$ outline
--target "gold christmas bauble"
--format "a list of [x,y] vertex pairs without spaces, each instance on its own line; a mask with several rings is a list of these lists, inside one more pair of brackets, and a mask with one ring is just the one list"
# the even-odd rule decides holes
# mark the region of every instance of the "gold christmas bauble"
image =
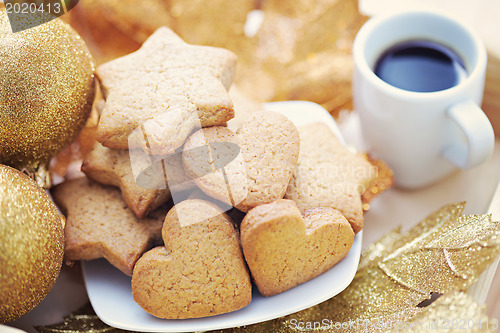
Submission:
[[0,164],[0,324],[14,320],[32,310],[48,293],[58,277],[62,264],[64,249],[64,219],[59,213],[55,205],[47,193],[30,178],[16,169]]
[[58,19],[13,34],[4,6],[0,5],[0,163],[34,172],[40,165],[44,165],[65,146],[74,140],[85,124],[90,112],[95,92],[94,72],[95,68],[92,57],[84,41],[69,25]]

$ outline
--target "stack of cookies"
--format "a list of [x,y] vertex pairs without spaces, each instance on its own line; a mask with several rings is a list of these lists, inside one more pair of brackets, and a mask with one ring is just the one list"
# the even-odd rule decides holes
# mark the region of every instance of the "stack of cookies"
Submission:
[[62,183],[52,190],[53,198],[67,217],[65,255],[67,261],[103,258],[131,277],[133,298],[145,311],[159,318],[178,319],[211,316],[241,309],[250,303],[253,284],[264,297],[278,294],[324,273],[345,257],[353,244],[354,237],[363,227],[363,195],[376,178],[377,169],[367,158],[346,148],[326,125],[317,122],[298,129],[285,115],[260,110],[259,104],[232,104],[244,100],[231,86],[236,64],[235,54],[224,49],[186,44],[168,28],[159,28],[136,52],[101,65],[97,72],[105,100],[98,124],[96,145],[83,161],[82,170],[87,176]]

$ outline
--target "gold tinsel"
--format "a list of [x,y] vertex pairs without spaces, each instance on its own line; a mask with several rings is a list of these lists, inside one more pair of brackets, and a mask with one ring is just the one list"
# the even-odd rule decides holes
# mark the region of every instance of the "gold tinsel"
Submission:
[[[390,232],[377,242],[368,247],[362,254],[358,271],[353,281],[343,292],[331,299],[320,304],[294,314],[259,324],[223,330],[217,332],[287,332],[308,331],[347,332],[378,332],[382,331],[401,332],[494,332],[499,324],[497,319],[488,318],[485,314],[485,309],[464,292],[491,263],[500,253],[500,223],[491,221],[491,215],[475,215],[461,216],[465,203],[458,203],[445,206],[430,215],[406,233],[401,234],[399,229]],[[42,332],[61,333],[65,332],[80,333],[88,332],[85,327],[75,327],[73,324],[68,332],[63,323],[44,328],[37,328]],[[95,326],[100,320],[95,315],[92,320]]]
[[[69,25],[57,19],[20,32],[13,33],[4,6],[0,3],[0,163],[7,164],[19,169],[25,169],[29,173],[35,173],[39,167],[47,164],[50,158],[75,139],[88,117],[94,97],[94,66],[92,58],[83,40]],[[40,180],[46,179],[42,176]]]

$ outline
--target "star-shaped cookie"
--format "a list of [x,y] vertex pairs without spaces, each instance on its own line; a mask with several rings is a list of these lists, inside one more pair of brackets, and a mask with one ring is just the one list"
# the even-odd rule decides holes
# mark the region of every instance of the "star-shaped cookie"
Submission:
[[196,128],[224,124],[234,116],[233,104],[227,92],[232,82],[236,63],[236,56],[228,50],[206,46],[191,45],[186,43],[168,28],[162,27],[152,34],[138,51],[104,64],[97,68],[97,74],[106,99],[106,103],[97,129],[97,140],[107,147],[123,149],[142,147],[148,153],[161,155],[172,153],[183,144],[190,133]]
[[[115,186],[120,188],[122,196],[128,207],[140,218],[145,216],[171,198],[171,192],[162,167],[161,163],[157,165],[156,172],[148,177],[148,184],[139,184],[134,174],[131,162],[131,156],[128,150],[109,149],[96,142],[92,151],[84,158],[81,169],[89,178],[102,184]],[[185,191],[195,187],[194,182],[185,174],[180,154],[173,154],[167,159],[163,161],[164,165],[170,162],[169,174],[168,179],[176,185],[174,191]],[[147,163],[146,159],[136,159],[133,163]]]
[[161,229],[169,207],[162,207],[153,212],[149,218],[138,219],[133,212],[129,210],[121,197],[120,191],[116,188],[102,185],[92,181],[85,177],[76,179],[70,180],[58,185],[52,189],[52,194],[56,203],[66,216],[65,239],[65,260],[71,261],[82,260],[90,260],[104,257],[113,265],[128,275],[132,274],[133,267],[140,256],[159,240],[161,240]]

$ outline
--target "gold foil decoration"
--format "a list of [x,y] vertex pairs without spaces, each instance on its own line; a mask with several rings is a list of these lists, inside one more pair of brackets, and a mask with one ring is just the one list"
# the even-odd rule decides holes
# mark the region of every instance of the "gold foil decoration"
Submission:
[[417,243],[413,242],[383,259],[378,265],[386,274],[407,287],[425,294],[432,292],[438,292],[443,293],[450,290],[465,290],[491,261],[499,254],[500,240],[500,223],[491,221],[491,215],[471,215],[453,220],[448,220],[442,226],[441,230],[435,230]]
[[182,39],[191,44],[209,45],[226,48],[240,55],[252,51],[248,48],[249,43],[244,33],[244,28],[248,12],[257,8],[254,0],[188,0],[146,0],[142,1],[132,0],[83,0],[64,17],[82,36],[87,43],[98,64],[106,62],[134,51],[158,28],[162,26],[167,26],[177,33]]
[[[143,0],[139,1],[135,0],[83,0],[83,2],[93,2],[95,7],[100,8],[103,18],[137,42],[142,44],[158,27],[165,26],[172,27],[172,16],[169,11],[170,1],[158,0]],[[102,31],[100,33],[107,33]]]
[[401,238],[401,227],[396,228],[380,238],[377,242],[371,244],[362,252],[359,263],[358,267],[358,271],[367,267],[371,264],[378,262],[382,259],[388,254],[387,249],[391,247],[395,242]]
[[353,67],[351,48],[356,33],[367,18],[359,14],[357,0],[325,0],[319,1],[305,0],[286,2],[275,0],[263,1],[264,20],[255,36],[250,39],[250,52],[238,53],[240,66],[236,81],[244,92],[259,100],[308,100],[321,104],[335,116],[342,109],[352,109],[351,86]]
[[237,54],[239,59],[244,54],[249,54],[252,50],[248,49],[248,40],[244,32],[244,28],[248,13],[256,8],[256,2],[253,0],[240,0],[236,1],[232,0],[168,0],[170,13],[173,17],[172,24],[172,28],[182,39],[191,44],[206,45],[225,48],[230,50]]
[[[69,23],[78,33],[86,43],[97,65],[101,64],[133,52],[140,48],[141,44],[135,40],[120,29],[107,19],[105,10],[102,7],[104,1],[100,0],[86,0],[79,1],[78,5],[61,18]],[[138,5],[142,2],[137,2]]]
[[396,325],[388,332],[410,332],[414,333],[433,332],[439,333],[462,332],[466,333],[479,332],[496,332],[499,326],[498,319],[489,318],[485,313],[484,305],[480,305],[470,296],[461,292],[451,292],[440,297],[426,309],[421,311],[407,322]]

